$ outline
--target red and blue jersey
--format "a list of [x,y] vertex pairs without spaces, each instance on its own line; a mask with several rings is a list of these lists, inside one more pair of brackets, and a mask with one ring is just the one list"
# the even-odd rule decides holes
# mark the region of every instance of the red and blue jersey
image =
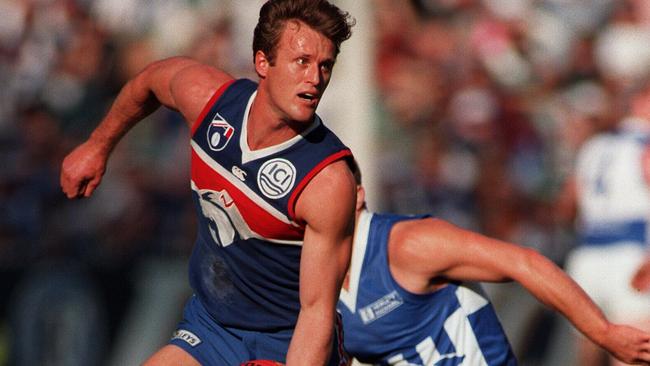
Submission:
[[318,115],[305,131],[291,139],[280,144],[257,150],[250,150],[247,141],[247,120],[258,84],[242,78],[226,85],[213,96],[192,129],[191,150],[191,183],[194,201],[198,214],[198,234],[189,264],[190,282],[196,294],[215,321],[225,326],[251,330],[270,331],[294,328],[299,310],[299,277],[300,257],[305,226],[295,216],[294,208],[301,191],[318,172],[332,162],[350,157],[352,152],[322,123]]

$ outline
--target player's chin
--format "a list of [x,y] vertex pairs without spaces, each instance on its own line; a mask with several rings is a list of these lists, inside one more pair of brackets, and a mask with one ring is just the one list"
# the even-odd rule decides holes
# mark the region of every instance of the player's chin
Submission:
[[291,115],[291,120],[297,123],[304,124],[306,125],[312,122],[314,118],[315,112],[316,107],[306,106],[301,106],[294,109]]

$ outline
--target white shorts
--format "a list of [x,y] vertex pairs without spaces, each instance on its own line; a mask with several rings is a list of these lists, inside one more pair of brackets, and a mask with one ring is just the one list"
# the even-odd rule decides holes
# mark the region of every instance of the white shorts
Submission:
[[566,271],[587,293],[603,311],[610,321],[617,323],[623,323],[633,325],[650,319],[650,293],[640,293],[631,287],[630,282],[634,274],[644,260],[647,254],[647,248],[636,244],[617,244],[604,246],[585,246],[579,247],[570,253],[566,265]]

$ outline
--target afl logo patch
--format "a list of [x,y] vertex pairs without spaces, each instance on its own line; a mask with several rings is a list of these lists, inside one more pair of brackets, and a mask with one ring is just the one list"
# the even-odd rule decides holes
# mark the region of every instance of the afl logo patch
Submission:
[[224,149],[230,140],[234,133],[234,129],[221,115],[217,113],[210,124],[207,131],[207,139],[208,145],[212,151],[220,151]]
[[296,176],[296,172],[295,168],[287,159],[277,158],[268,161],[263,164],[258,172],[257,181],[259,187],[262,193],[267,197],[273,199],[283,198],[292,188],[295,182]]

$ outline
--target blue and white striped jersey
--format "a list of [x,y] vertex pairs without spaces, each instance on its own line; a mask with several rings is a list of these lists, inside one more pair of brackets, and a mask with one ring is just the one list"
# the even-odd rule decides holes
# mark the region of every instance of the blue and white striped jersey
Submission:
[[427,365],[466,365],[477,366],[516,365],[516,361],[506,336],[493,308],[486,297],[464,285],[451,283],[430,294],[414,294],[405,290],[395,281],[390,272],[387,253],[389,233],[395,223],[416,217],[373,214],[365,211],[359,218],[355,234],[348,288],[341,291],[337,309],[343,317],[345,347],[347,351],[361,362],[382,365],[408,366]]
[[648,170],[650,166],[650,130],[645,126],[646,122],[629,119],[621,123],[621,127],[617,132],[599,134],[585,143],[578,154],[576,170],[576,184],[578,196],[578,211],[580,215],[578,230],[583,245],[607,245],[621,243],[636,243],[640,245],[647,245],[650,215],[650,190],[648,180]]

